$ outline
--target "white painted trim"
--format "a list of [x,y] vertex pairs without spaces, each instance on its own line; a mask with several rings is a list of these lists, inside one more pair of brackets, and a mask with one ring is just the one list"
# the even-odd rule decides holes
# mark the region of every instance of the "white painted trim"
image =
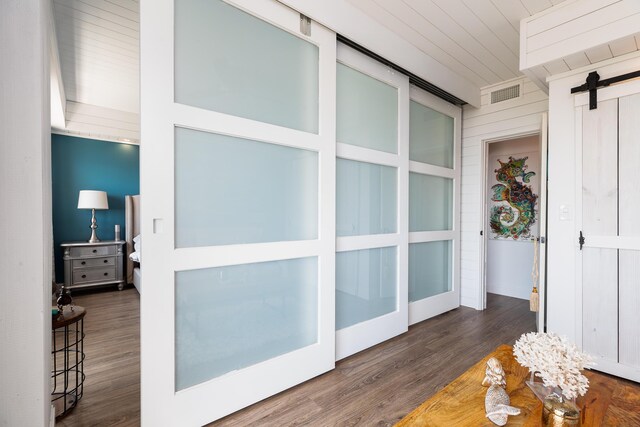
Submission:
[[336,248],[336,252],[342,252],[360,250],[378,248],[397,246],[399,241],[401,240],[399,232],[395,234],[384,234],[359,236],[337,237]]
[[540,239],[539,250],[539,262],[538,266],[539,270],[538,278],[539,308],[537,316],[537,326],[538,332],[546,332],[546,295],[547,277],[546,272],[547,250],[547,241],[548,237],[547,228],[548,202],[548,165],[548,113],[543,113],[540,134],[540,169],[541,173],[540,186],[539,209],[539,235]]
[[337,157],[357,161],[361,161],[366,158],[368,163],[373,163],[398,168],[400,165],[400,160],[397,154],[388,153],[367,148],[344,143],[337,142]]
[[443,231],[431,231],[409,232],[409,243],[419,243],[439,241],[448,240],[455,240],[457,235],[456,230],[447,230]]
[[480,107],[480,88],[474,84],[426,54],[352,5],[346,0],[329,0],[319,1],[297,0],[277,0],[310,17],[336,32],[361,45],[392,62],[474,106]]
[[217,134],[247,139],[314,151],[317,151],[318,144],[324,135],[315,134],[262,122],[203,109],[182,104],[174,103],[171,108],[171,115],[175,117],[176,127],[205,131],[215,127]]
[[175,249],[173,257],[173,270],[179,271],[237,265],[262,262],[319,256],[322,248],[319,240],[309,240],[307,241],[290,241],[231,245],[185,248]]
[[409,171],[425,175],[437,176],[451,179],[455,179],[457,175],[455,169],[452,169],[428,164],[414,161],[409,161]]
[[410,303],[409,318],[409,324],[413,325],[420,322],[451,310],[459,306],[459,294],[454,291],[451,291]]

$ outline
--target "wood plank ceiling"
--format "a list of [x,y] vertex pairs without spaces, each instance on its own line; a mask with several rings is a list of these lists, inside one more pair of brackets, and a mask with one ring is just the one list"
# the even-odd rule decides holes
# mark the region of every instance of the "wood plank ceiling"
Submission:
[[63,79],[67,100],[133,113],[139,112],[139,7],[138,0],[53,0],[54,16]]
[[[502,82],[522,75],[519,70],[519,40],[520,20],[559,4],[565,0],[346,0],[353,5],[437,60],[481,87]],[[640,49],[640,36],[620,40],[546,64],[541,71],[543,79],[548,75],[571,70]]]
[[[490,85],[521,76],[519,69],[519,32],[520,20],[560,3],[564,0],[345,0],[424,52],[480,87]],[[139,0],[53,0],[55,23],[64,85],[68,101],[132,113],[139,113]],[[580,52],[553,63],[546,64],[542,72],[547,75],[581,67],[602,60],[640,49],[640,37],[636,36],[593,49],[589,52]]]

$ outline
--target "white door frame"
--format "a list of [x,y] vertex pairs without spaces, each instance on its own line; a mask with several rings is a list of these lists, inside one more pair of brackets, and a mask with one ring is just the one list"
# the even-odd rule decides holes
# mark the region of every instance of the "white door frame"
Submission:
[[[482,234],[480,241],[479,258],[480,263],[479,274],[480,285],[479,290],[479,297],[480,305],[483,310],[487,308],[486,260],[488,236],[486,227],[488,202],[487,201],[488,191],[487,193],[488,156],[489,144],[499,142],[531,136],[546,134],[547,113],[541,113],[539,124],[526,126],[518,129],[517,131],[511,130],[500,131],[485,135],[481,142],[481,196],[480,204],[481,216],[480,230]],[[540,283],[538,289],[540,293],[540,315],[542,318],[540,324],[544,325],[544,299],[545,277],[542,273],[540,276]],[[547,181],[547,167],[541,168],[541,190],[542,188],[542,183]],[[547,221],[540,221],[540,232],[542,233],[542,227]],[[544,215],[546,220],[546,213],[540,209],[540,219]],[[544,202],[546,212],[546,199]],[[546,243],[544,247],[546,252]]]

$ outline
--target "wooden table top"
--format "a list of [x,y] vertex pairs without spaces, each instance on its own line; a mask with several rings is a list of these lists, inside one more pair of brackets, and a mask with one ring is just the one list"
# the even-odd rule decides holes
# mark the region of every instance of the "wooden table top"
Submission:
[[52,328],[53,330],[64,327],[77,322],[85,316],[86,311],[83,307],[75,305],[73,306],[67,305],[69,306],[65,306],[63,312],[59,312],[57,315],[52,315]]
[[[521,415],[509,417],[507,426],[541,426],[542,404],[525,383],[529,376],[528,369],[518,364],[513,356],[511,346],[503,345],[473,366],[459,377],[426,401],[400,421],[395,427],[422,426],[495,426],[485,415],[485,396],[487,388],[481,385],[485,372],[486,363],[489,358],[496,357],[501,363],[507,376],[507,391],[511,400],[511,405],[521,409]],[[578,399],[577,403],[581,410],[582,426],[640,426],[640,384],[591,371],[585,371],[591,385],[586,395]]]

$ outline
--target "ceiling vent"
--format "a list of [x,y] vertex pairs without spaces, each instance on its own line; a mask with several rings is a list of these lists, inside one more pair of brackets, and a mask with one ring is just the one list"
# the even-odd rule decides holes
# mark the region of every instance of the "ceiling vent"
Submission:
[[520,97],[520,90],[521,84],[517,84],[515,85],[499,89],[491,92],[491,104],[494,104],[508,100]]

